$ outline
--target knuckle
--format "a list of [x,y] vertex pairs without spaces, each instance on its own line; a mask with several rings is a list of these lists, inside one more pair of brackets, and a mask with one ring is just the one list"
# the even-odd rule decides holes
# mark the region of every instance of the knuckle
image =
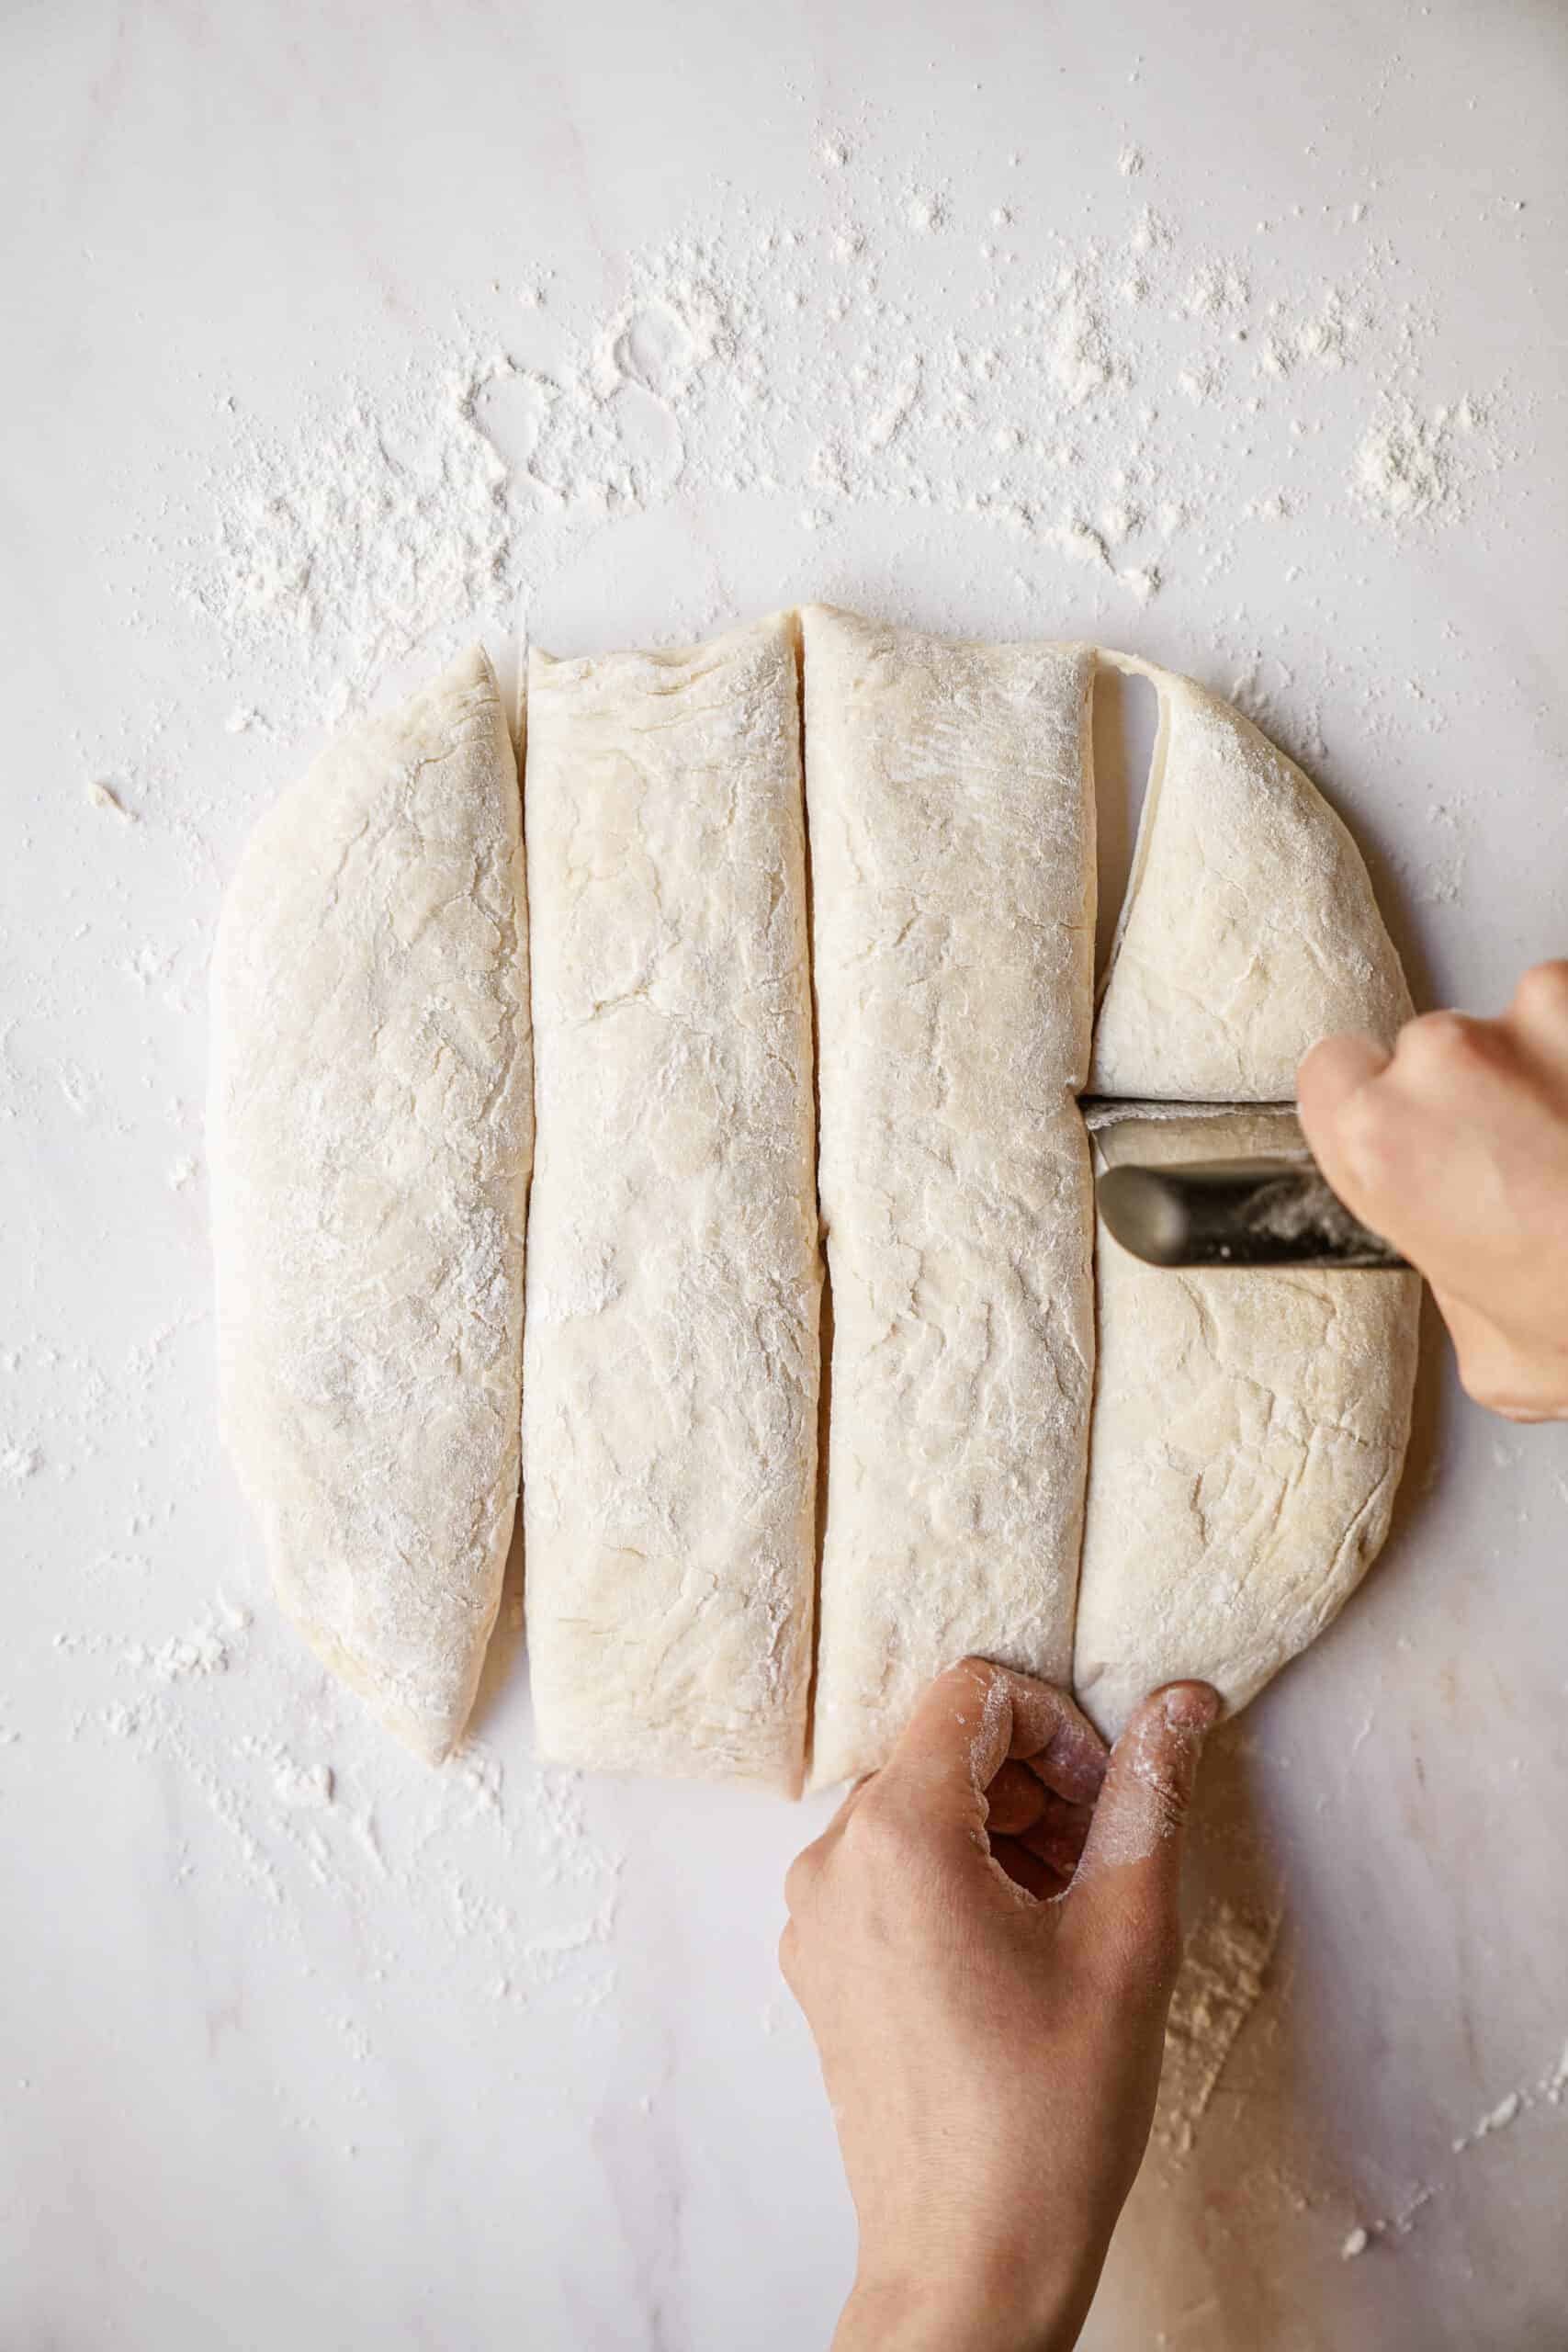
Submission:
[[945,1669],[940,1679],[942,1686],[961,1696],[967,1702],[984,1705],[996,1685],[1008,1679],[1006,1670],[992,1661],[971,1653]]
[[858,1800],[844,1825],[841,1839],[846,1849],[862,1857],[886,1850],[898,1837],[898,1813],[880,1786],[873,1783]]
[[1490,1038],[1489,1025],[1450,1009],[1424,1014],[1408,1023],[1400,1035],[1395,1058],[1406,1070],[1444,1072],[1486,1058]]
[[994,1661],[976,1653],[968,1653],[948,1670],[952,1675],[963,1677],[973,1681],[982,1690],[988,1690],[998,1679],[1005,1677],[1006,1670]]
[[1531,967],[1521,977],[1515,992],[1515,1009],[1532,1014],[1568,1023],[1568,959],[1551,959]]
[[919,1820],[911,1816],[908,1806],[874,1787],[860,1800],[844,1826],[842,1841],[846,1855],[852,1858],[857,1871],[877,1875],[905,1876],[914,1869],[924,1856],[926,1842]]
[[786,1906],[793,1917],[804,1907],[817,1881],[821,1866],[821,1859],[813,1844],[803,1849],[790,1865],[785,1873],[783,1891]]
[[1188,1816],[1190,1792],[1186,1776],[1181,1774],[1174,1759],[1163,1757],[1142,1761],[1137,1775],[1143,1789],[1142,1815],[1147,1831],[1159,1848],[1182,1831]]
[[1398,1118],[1387,1091],[1372,1084],[1356,1093],[1341,1109],[1337,1125],[1339,1147],[1362,1183],[1371,1183],[1386,1174],[1392,1165],[1398,1141]]
[[1155,1782],[1153,1792],[1157,1826],[1161,1838],[1168,1838],[1185,1826],[1190,1806],[1190,1794],[1186,1785],[1170,1775],[1162,1775]]

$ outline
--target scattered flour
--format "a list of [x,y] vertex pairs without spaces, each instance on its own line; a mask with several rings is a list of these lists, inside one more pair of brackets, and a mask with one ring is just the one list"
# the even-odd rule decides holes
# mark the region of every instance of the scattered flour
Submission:
[[280,1803],[293,1808],[320,1808],[333,1804],[334,1792],[334,1778],[330,1767],[323,1764],[301,1766],[288,1758],[280,1758],[274,1769],[274,1788]]
[[[1454,2157],[1465,2156],[1483,2143],[1514,2128],[1527,2116],[1544,2106],[1560,2109],[1568,2094],[1568,2047],[1566,2043],[1557,2060],[1539,2078],[1513,2088],[1479,2117],[1470,2130],[1452,2138],[1450,2151]],[[1453,2183],[1435,2182],[1421,2185],[1400,2210],[1389,2216],[1371,2219],[1352,2228],[1340,2251],[1344,2259],[1353,2258],[1374,2242],[1387,2242],[1409,2235],[1417,2215]]]
[[[473,325],[432,329],[397,365],[372,345],[357,371],[308,395],[282,427],[253,420],[238,390],[220,395],[226,440],[197,498],[136,537],[141,605],[161,630],[171,592],[204,626],[213,673],[244,695],[226,722],[233,735],[312,732],[371,701],[387,673],[484,629],[506,636],[607,527],[668,508],[761,502],[809,535],[831,533],[862,507],[905,514],[924,531],[982,528],[1005,540],[1029,623],[1107,628],[1175,582],[1223,577],[1248,534],[1298,514],[1342,534],[1348,564],[1358,531],[1459,519],[1478,473],[1503,464],[1498,390],[1442,401],[1421,394],[1421,353],[1433,334],[1429,293],[1348,210],[1344,272],[1308,279],[1272,241],[1197,242],[1178,212],[1129,202],[1145,161],[1134,145],[1117,158],[1128,197],[1109,198],[1091,234],[1054,227],[1021,237],[1011,204],[908,178],[831,129],[818,135],[827,217],[797,221],[728,196],[674,237],[626,254],[609,301],[573,286],[547,251],[520,255],[502,320],[480,286],[469,290]],[[721,582],[671,596],[671,624],[691,632],[730,610]],[[790,589],[809,592],[818,558],[804,550]],[[1304,370],[1316,379],[1307,422],[1291,388]],[[1111,505],[1129,518],[1114,535],[1086,521]],[[977,246],[937,235],[972,222]]]
[[0,1444],[0,1482],[17,1487],[28,1479],[36,1476],[42,1466],[42,1453],[37,1445],[25,1442],[6,1441]]
[[164,1686],[225,1673],[253,1624],[251,1611],[220,1598],[185,1632],[172,1634],[155,1645],[142,1641],[120,1642],[107,1634],[60,1629],[53,1635],[52,1647],[64,1656],[112,1657],[136,1673]]
[[1375,2245],[1388,2245],[1409,2235],[1420,2212],[1431,2202],[1436,2191],[1428,2186],[1417,2189],[1396,2213],[1353,2226],[1344,2238],[1339,2250],[1342,2262],[1356,2259]]
[[229,1645],[213,1624],[204,1624],[185,1634],[173,1636],[152,1649],[142,1644],[131,1644],[123,1653],[126,1664],[152,1674],[158,1680],[168,1684],[193,1676],[226,1672],[230,1660]]
[[1509,2093],[1478,2120],[1470,2132],[1454,2139],[1451,2143],[1453,2154],[1461,2154],[1486,2138],[1511,2126],[1525,2109],[1526,2095],[1517,2090]]
[[[181,1876],[227,1867],[226,1896],[269,1935],[309,1953],[314,1898],[352,1921],[363,1962],[366,2033],[373,2037],[382,1987],[406,1989],[411,1968],[428,1977],[423,2001],[474,1996],[526,2004],[547,1997],[579,2018],[598,2014],[615,1987],[613,1940],[622,1860],[589,1829],[576,1776],[531,1765],[509,1799],[502,1759],[473,1740],[442,1773],[401,1758],[353,1700],[320,1677],[318,1741],[330,1740],[344,1760],[301,1753],[299,1737],[250,1727],[299,1679],[280,1670],[283,1651],[297,1664],[296,1640],[287,1628],[221,1601],[186,1632],[152,1645],[95,1633],[57,1634],[54,1646],[84,1677],[109,1675],[109,1689],[78,1715],[74,1734],[122,1744],[196,1801],[183,1827]],[[202,1815],[217,1827],[218,1847],[201,1834]],[[420,1934],[409,1936],[411,1912],[418,1912]]]
[[337,1788],[333,1768],[323,1763],[301,1764],[277,1742],[245,1735],[239,1743],[242,1755],[261,1759],[270,1770],[273,1791],[279,1805],[291,1809],[318,1809],[333,1804]]
[[[1424,413],[1409,399],[1402,399],[1368,429],[1357,451],[1355,487],[1362,504],[1382,519],[1396,525],[1457,514],[1467,505],[1476,472],[1471,444],[1483,431],[1485,412],[1478,402],[1466,398],[1454,408],[1440,405]],[[1484,449],[1486,463],[1497,463],[1495,445]]]
[[1224,1902],[1214,1904],[1200,1919],[1190,1939],[1167,2024],[1165,2064],[1152,2140],[1158,2152],[1179,2160],[1189,2155],[1236,2042],[1264,1994],[1282,1921],[1281,1912],[1250,1918]]

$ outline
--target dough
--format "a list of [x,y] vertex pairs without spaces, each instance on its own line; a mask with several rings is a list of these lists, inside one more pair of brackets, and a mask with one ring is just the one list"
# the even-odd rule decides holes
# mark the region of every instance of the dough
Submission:
[[820,1632],[811,1778],[821,1785],[879,1765],[929,1677],[971,1649],[1062,1681],[1069,1669],[1092,1357],[1091,1207],[1086,1136],[1074,1098],[1087,1069],[1091,1006],[1093,834],[1087,752],[1093,654],[1085,647],[957,644],[812,607],[803,614],[807,761],[819,1045],[820,1182],[833,1314]]
[[524,1433],[526,1622],[541,1751],[575,1766],[750,1779],[794,1791],[800,1781],[810,1667],[820,1277],[813,1161],[814,1106],[795,622],[784,615],[686,652],[530,662],[525,818],[531,867],[539,1150],[532,1201]]
[[[1092,1046],[1097,1091],[1165,1100],[1158,1117],[1113,1109],[1097,1146],[1106,1159],[1268,1150],[1296,1131],[1266,1113],[1197,1119],[1197,1099],[1288,1096],[1301,1052],[1330,1027],[1396,1028],[1409,1000],[1354,844],[1303,776],[1236,714],[1187,681],[1078,646],[955,643],[811,607],[683,652],[530,664],[526,787],[540,1125],[522,1384],[523,1214],[533,1140],[516,773],[491,671],[477,650],[400,715],[347,736],[256,829],[227,902],[217,951],[211,1148],[224,1432],[265,1532],[279,1596],[317,1651],[422,1753],[438,1759],[462,1734],[498,1600],[523,1440],[528,1631],[541,1749],[570,1764],[798,1784],[804,1765],[818,1527],[822,1586],[811,1775],[821,1785],[879,1764],[931,1674],[971,1648],[1076,1686],[1107,1732],[1156,1680],[1198,1673],[1238,1706],[1335,1614],[1382,1540],[1405,1442],[1416,1340],[1414,1277],[1155,1272],[1100,1238],[1096,1376],[1089,1156],[1076,1097],[1089,1072],[1094,882],[1089,707],[1097,657],[1151,676],[1163,711],[1147,805]],[[812,978],[818,1008],[822,1216],[832,1275],[829,1442],[818,1496],[820,1267],[814,1157]],[[809,958],[803,792],[810,806],[815,967]]]
[[262,1519],[279,1599],[317,1653],[418,1751],[437,1761],[463,1731],[499,1599],[515,1509],[524,1210],[531,1138],[522,866],[516,766],[489,664],[477,648],[395,717],[367,724],[339,741],[254,829],[225,903],[214,965],[214,1073],[209,1121],[221,1405],[225,1434],[247,1496]]
[[[1408,1433],[1420,1285],[1415,1274],[1154,1270],[1124,1252],[1100,1227],[1098,1238],[1099,1350],[1073,1680],[1078,1700],[1107,1737],[1113,1737],[1149,1689],[1185,1675],[1212,1681],[1232,1710],[1242,1705],[1325,1627],[1360,1580],[1385,1536]],[[1124,1120],[1096,1133],[1095,1151],[1105,1164],[1251,1157],[1302,1149],[1301,1131],[1289,1114],[1256,1113],[1210,1119]]]
[[1235,711],[1191,682],[1122,655],[1100,657],[1150,680],[1159,692],[1160,720],[1129,888],[1102,989],[1089,1085],[1098,1094],[1199,1100],[1292,1102],[1300,1058],[1324,1035],[1346,1028],[1368,1029],[1387,1043],[1412,1011],[1400,966],[1378,912],[1363,863],[1346,829],[1297,767]]

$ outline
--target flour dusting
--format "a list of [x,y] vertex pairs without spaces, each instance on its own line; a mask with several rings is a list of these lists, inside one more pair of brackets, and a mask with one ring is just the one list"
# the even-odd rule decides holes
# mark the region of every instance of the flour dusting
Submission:
[[1255,1918],[1226,1902],[1216,1902],[1202,1915],[1190,1937],[1168,2019],[1164,2070],[1152,2139],[1157,2151],[1179,2161],[1190,2155],[1235,2047],[1264,1995],[1283,1918],[1280,1910]]
[[1355,486],[1363,505],[1381,519],[1394,525],[1456,515],[1466,508],[1480,463],[1497,463],[1497,450],[1471,447],[1483,432],[1484,409],[1468,397],[1452,408],[1440,405],[1425,413],[1409,399],[1402,399],[1368,428],[1357,450]]
[[[570,282],[547,246],[518,254],[512,279],[456,292],[461,326],[433,326],[400,365],[369,346],[360,368],[303,396],[291,423],[260,423],[238,386],[219,394],[225,440],[192,510],[138,536],[139,558],[205,627],[211,669],[243,696],[225,723],[231,733],[294,735],[365,707],[389,673],[448,653],[477,628],[511,637],[588,545],[607,530],[665,510],[774,514],[780,526],[821,536],[874,509],[951,544],[956,593],[977,531],[1017,572],[1021,628],[1133,628],[1138,608],[1171,588],[1213,581],[1258,532],[1303,510],[1340,536],[1349,561],[1359,532],[1450,524],[1469,514],[1475,481],[1506,464],[1503,383],[1428,390],[1421,371],[1435,329],[1427,290],[1357,200],[1346,207],[1346,266],[1337,276],[1303,277],[1271,224],[1236,220],[1230,240],[1132,194],[1158,178],[1156,161],[1129,143],[1092,234],[1023,223],[985,187],[909,181],[894,157],[829,129],[818,139],[826,211],[795,219],[728,196],[673,236],[626,254],[610,300]],[[671,626],[694,635],[728,614],[722,589],[694,598],[692,584],[671,593]],[[811,592],[814,560],[803,548],[789,594]],[[1105,611],[1085,616],[1080,566]]]
[[25,1482],[37,1475],[42,1465],[42,1453],[37,1445],[26,1442],[7,1441],[0,1443],[0,1480],[15,1487],[20,1487]]
[[[502,1759],[475,1740],[440,1774],[390,1748],[383,1733],[316,1669],[310,1732],[283,1728],[278,1699],[299,1681],[295,1639],[287,1627],[221,1600],[188,1628],[153,1643],[125,1643],[99,1631],[62,1631],[54,1645],[81,1678],[84,1701],[73,1735],[131,1753],[168,1785],[183,1826],[182,1849],[222,1878],[226,1899],[269,1944],[308,1952],[318,1905],[353,1920],[365,1967],[367,2034],[373,2035],[388,1993],[414,1968],[430,1979],[424,1999],[550,2000],[568,2017],[598,2014],[615,1983],[613,1941],[622,1858],[589,1829],[576,1777],[529,1764],[510,1792]],[[409,1940],[410,1910],[419,1914],[420,1936]]]

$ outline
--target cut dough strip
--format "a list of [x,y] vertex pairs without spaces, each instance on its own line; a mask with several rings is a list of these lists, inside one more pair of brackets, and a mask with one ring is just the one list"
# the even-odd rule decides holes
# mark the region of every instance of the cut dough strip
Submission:
[[1363,862],[1347,830],[1302,772],[1238,713],[1192,682],[1121,654],[1100,658],[1153,682],[1160,698],[1160,721],[1128,890],[1101,992],[1089,1085],[1097,1094],[1204,1101],[1293,1101],[1299,1060],[1325,1034],[1360,1027],[1388,1043],[1412,1010],[1402,970],[1376,906]]
[[[1354,1589],[1383,1542],[1406,1445],[1416,1358],[1420,1280],[1410,1274],[1154,1270],[1124,1252],[1100,1226],[1098,1239],[1099,1345],[1073,1681],[1079,1702],[1107,1737],[1115,1737],[1144,1694],[1166,1680],[1190,1676],[1212,1682],[1232,1710],[1240,1707],[1325,1628]],[[1222,1119],[1120,1121],[1095,1135],[1096,1156],[1106,1165],[1265,1156],[1302,1149],[1300,1130],[1290,1114],[1244,1113]]]
[[929,1677],[970,1649],[1062,1681],[1070,1665],[1092,1353],[1089,1178],[1085,1131],[1074,1100],[1087,1065],[1091,1004],[1093,832],[1086,760],[1093,657],[1088,648],[957,644],[812,607],[803,614],[807,757],[819,1041],[820,1192],[832,1284],[831,1396],[812,1778],[819,1785],[879,1765]]
[[539,1146],[531,1209],[524,1432],[526,1621],[541,1751],[575,1766],[756,1780],[794,1791],[801,1774],[810,1663],[820,1291],[795,623],[785,615],[687,652],[531,662],[525,809],[531,868]]
[[279,1599],[314,1649],[421,1753],[437,1761],[463,1731],[498,1602],[515,1510],[525,1199],[532,1136],[517,772],[490,665],[477,648],[394,718],[367,724],[334,745],[253,832],[225,905],[214,965],[214,1069],[209,1124],[222,1420],[242,1482],[263,1523]]

